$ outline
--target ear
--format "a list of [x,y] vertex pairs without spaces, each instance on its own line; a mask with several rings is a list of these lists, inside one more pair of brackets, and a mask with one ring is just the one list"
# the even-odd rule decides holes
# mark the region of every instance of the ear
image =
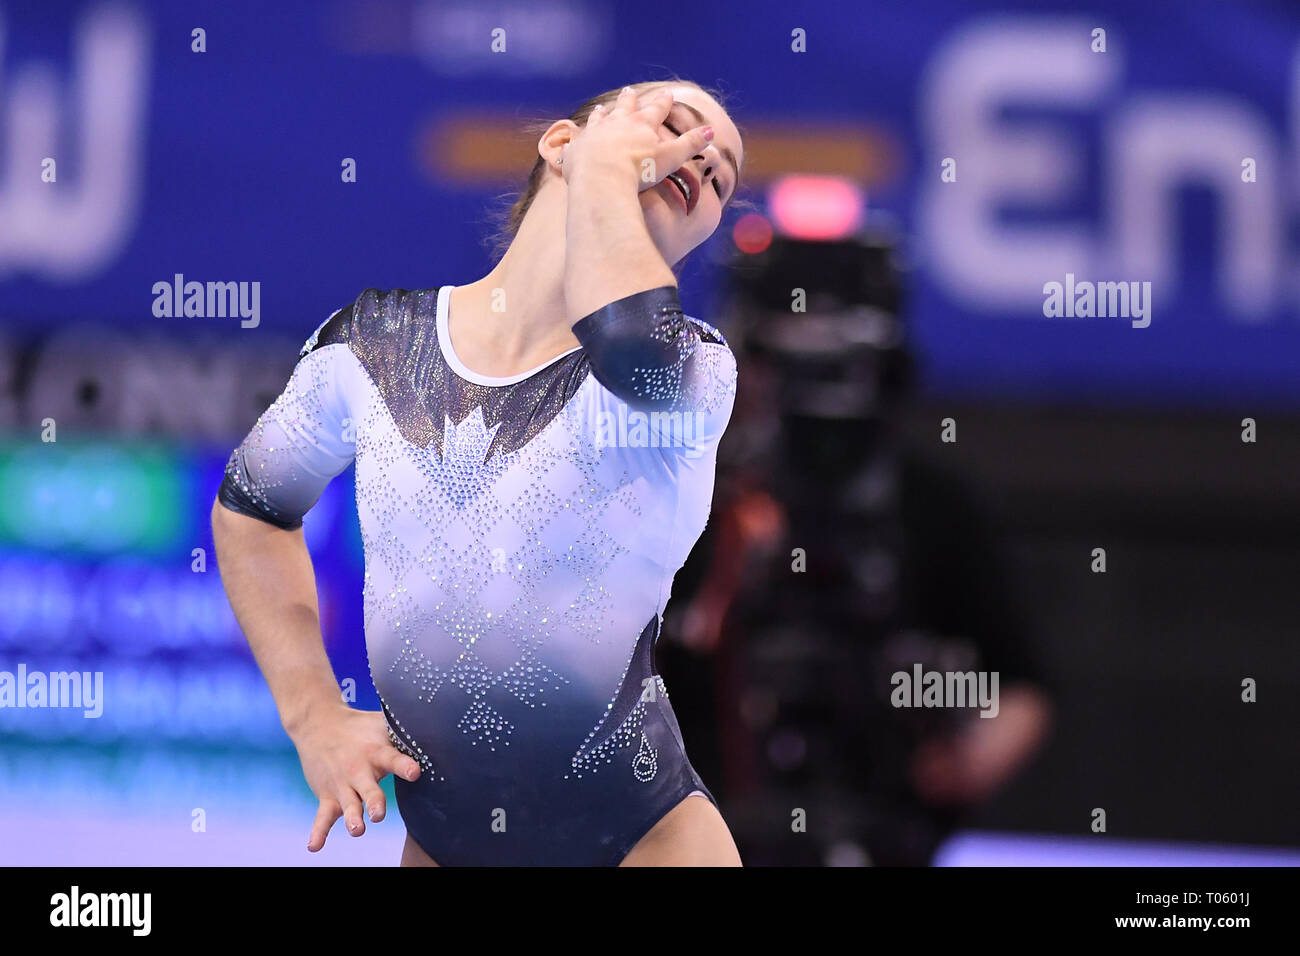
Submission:
[[553,164],[553,157],[558,155],[566,143],[572,141],[580,131],[580,127],[568,118],[556,122],[543,133],[538,142],[537,147],[538,156],[549,164]]

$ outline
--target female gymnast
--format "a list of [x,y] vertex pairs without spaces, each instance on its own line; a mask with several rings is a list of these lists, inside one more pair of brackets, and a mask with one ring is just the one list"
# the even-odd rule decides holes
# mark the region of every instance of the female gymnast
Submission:
[[[489,274],[475,282],[410,291],[369,289],[325,320],[305,343],[288,385],[231,455],[211,514],[223,583],[320,804],[307,848],[317,852],[340,815],[354,837],[386,814],[381,778],[393,772],[399,812],[408,830],[402,865],[740,865],[739,854],[713,797],[690,763],[652,653],[675,575],[705,526],[712,499],[717,444],[730,418],[736,387],[736,360],[719,330],[683,313],[672,268],[714,232],[738,184],[744,153],[739,132],[715,96],[689,81],[671,80],[608,91],[544,131],[527,190],[511,213],[509,250]],[[365,642],[381,711],[359,711],[343,702],[321,638],[314,577],[300,524],[329,481],[355,460],[357,504],[365,555]]]

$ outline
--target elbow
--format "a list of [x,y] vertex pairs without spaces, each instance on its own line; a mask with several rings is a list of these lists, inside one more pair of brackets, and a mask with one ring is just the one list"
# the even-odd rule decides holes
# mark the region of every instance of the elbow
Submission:
[[683,379],[689,374],[690,355],[685,355],[678,335],[667,335],[643,318],[641,322],[619,322],[606,325],[593,334],[579,335],[593,375],[601,385],[630,406],[644,411],[673,411],[681,406]]
[[641,366],[634,368],[597,368],[593,362],[592,371],[598,382],[632,409],[645,412],[669,412],[681,410],[680,389],[665,375],[655,375],[654,370]]
[[692,336],[682,313],[676,287],[666,286],[634,294],[612,302],[574,323],[573,331],[583,348],[595,377],[609,391],[632,406],[648,410],[670,410],[676,405],[684,365],[698,343]]
[[708,385],[716,380],[720,386],[729,384],[719,354],[706,351],[705,346],[717,342],[732,362],[730,384],[734,384],[734,361],[719,330],[683,315],[676,286],[664,286],[628,296],[608,304],[572,325],[598,383],[630,406],[647,412],[674,412],[694,410],[702,401],[707,402]]

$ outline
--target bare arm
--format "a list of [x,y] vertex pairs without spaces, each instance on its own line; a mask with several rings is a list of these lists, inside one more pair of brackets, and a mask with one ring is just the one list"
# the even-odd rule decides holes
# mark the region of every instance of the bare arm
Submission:
[[720,332],[683,314],[675,277],[651,237],[639,199],[640,192],[663,180],[660,172],[675,169],[709,142],[707,126],[663,140],[662,120],[673,99],[665,90],[638,109],[636,95],[628,89],[609,113],[593,113],[582,133],[569,143],[563,169],[567,188],[564,287],[567,318],[598,382],[629,406],[645,411],[690,412],[697,441],[690,446],[700,454],[724,429],[734,395],[735,363]]
[[[635,92],[627,88],[610,109],[593,113],[577,137],[568,144],[563,170],[567,185],[565,295],[570,325],[612,302],[643,291],[669,286],[676,288],[676,279],[652,240],[640,205],[639,194],[679,167],[711,140],[704,126],[666,140],[661,139],[662,124],[674,100],[667,90],[659,90],[642,107]],[[641,180],[647,159],[652,162],[652,181]]]
[[364,373],[349,345],[351,310],[341,310],[319,328],[303,351],[286,388],[263,414],[230,457],[210,518],[222,581],[233,610],[272,693],[283,725],[298,751],[306,781],[320,801],[307,849],[321,850],[331,827],[342,815],[354,837],[365,833],[364,808],[375,822],[385,817],[385,797],[378,781],[391,772],[413,781],[419,774],[418,763],[393,746],[383,712],[356,710],[343,701],[322,638],[314,572],[302,531],[302,520],[329,483],[355,459],[355,440],[351,432],[353,391]]
[[308,840],[308,850],[320,851],[334,822],[341,816],[353,837],[365,832],[364,808],[375,823],[386,816],[386,799],[377,781],[391,772],[413,781],[420,775],[418,763],[392,746],[382,712],[355,710],[343,701],[323,644],[313,568],[301,527],[286,530],[228,509],[217,500],[212,507],[212,528],[222,580],[235,614],[271,690],[284,726],[299,754],[307,782],[321,802]]
[[285,731],[295,740],[315,716],[333,709],[346,709],[323,645],[314,572],[301,527],[289,531],[233,511],[214,501],[211,515],[213,536],[222,581],[233,610],[275,700]]
[[569,323],[574,323],[610,303],[642,291],[676,284],[676,278],[651,239],[641,208],[635,167],[610,163],[585,167],[574,175],[568,186],[566,229],[565,296]]

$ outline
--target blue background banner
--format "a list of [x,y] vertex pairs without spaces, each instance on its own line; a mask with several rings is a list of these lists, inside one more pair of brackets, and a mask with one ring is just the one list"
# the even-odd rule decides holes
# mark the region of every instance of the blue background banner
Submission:
[[[231,319],[155,318],[153,286],[180,273],[197,282],[260,282],[260,324],[300,336],[366,287],[419,287],[476,280],[491,266],[481,242],[490,201],[523,183],[533,144],[515,135],[524,118],[562,115],[598,90],[675,71],[724,90],[748,145],[747,180],[759,199],[775,176],[808,169],[845,175],[864,187],[874,221],[897,223],[912,272],[908,318],[930,392],[1000,394],[1067,400],[1217,404],[1300,400],[1296,169],[1300,159],[1300,12],[1284,4],[1094,2],[1084,13],[1059,3],[915,2],[799,7],[761,0],[745,5],[743,43],[734,8],[707,4],[682,29],[621,4],[358,1],[261,5],[244,3],[48,3],[0,6],[0,100],[7,106],[0,134],[0,321],[23,334],[93,317],[125,327],[193,334],[197,324],[238,336]],[[1152,282],[1153,322],[1140,330],[1122,320],[1045,318],[1043,286],[1070,273],[1090,281]],[[682,282],[688,310],[707,317],[715,306],[712,262],[731,250],[727,220]],[[57,159],[57,183],[39,178],[45,157]],[[806,30],[807,55],[792,53],[792,30]],[[206,53],[191,52],[193,28],[206,30]],[[342,181],[341,163],[356,160],[356,183]],[[829,143],[866,143],[867,159]],[[492,30],[501,27],[506,49],[493,52]],[[943,181],[944,160],[954,160],[955,181]]]

